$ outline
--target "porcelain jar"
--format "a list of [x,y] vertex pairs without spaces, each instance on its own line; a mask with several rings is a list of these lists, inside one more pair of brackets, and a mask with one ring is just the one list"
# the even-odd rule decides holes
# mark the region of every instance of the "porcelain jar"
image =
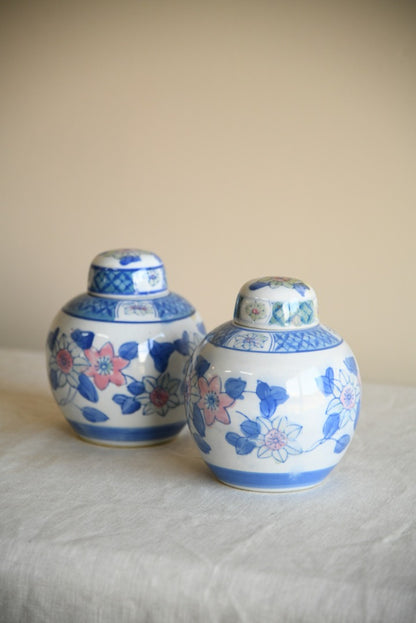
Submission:
[[312,288],[298,279],[279,277],[266,277],[250,281],[242,287],[237,297],[233,319],[210,332],[195,350],[189,364],[186,381],[186,408],[188,425],[204,461],[220,481],[239,488],[264,491],[284,491],[308,488],[322,482],[343,456],[352,439],[359,415],[361,386],[357,362],[349,346],[341,337],[318,322],[316,294]]
[[178,434],[185,424],[185,415],[183,393],[185,368],[191,352],[206,333],[200,316],[186,299],[168,290],[163,262],[155,253],[134,249],[122,249],[102,253],[96,256],[90,265],[87,292],[69,301],[58,313],[52,324],[47,342],[47,364],[50,383],[55,399],[72,428],[83,439],[100,444],[120,446],[138,446],[165,442]]

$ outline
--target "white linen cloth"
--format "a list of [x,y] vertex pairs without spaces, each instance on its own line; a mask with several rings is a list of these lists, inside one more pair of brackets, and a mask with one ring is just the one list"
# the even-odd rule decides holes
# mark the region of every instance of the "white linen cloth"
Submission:
[[404,622],[415,621],[416,611],[416,452],[416,388],[365,384],[360,422],[349,451],[322,485],[304,492],[272,494],[247,492],[230,488],[216,481],[199,457],[187,430],[169,444],[144,448],[116,449],[89,444],[75,437],[49,393],[43,354],[4,350],[0,352],[0,619],[2,623],[43,623],[234,622]]

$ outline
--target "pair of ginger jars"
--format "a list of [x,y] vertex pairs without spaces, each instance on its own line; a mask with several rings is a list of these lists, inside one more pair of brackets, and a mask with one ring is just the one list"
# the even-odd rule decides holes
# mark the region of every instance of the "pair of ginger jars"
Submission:
[[187,425],[204,461],[220,481],[239,488],[263,491],[284,491],[308,488],[321,482],[337,464],[349,445],[355,429],[360,409],[360,378],[356,360],[345,340],[318,322],[316,295],[312,288],[298,279],[279,277],[264,277],[247,282],[238,293],[233,318],[207,334],[199,314],[185,298],[169,291],[163,261],[153,253],[135,249],[121,249],[98,254],[90,265],[87,292],[69,301],[54,318],[47,340],[47,364],[50,384],[55,399],[73,430],[83,439],[94,443],[117,446],[137,446],[161,443],[172,439]]

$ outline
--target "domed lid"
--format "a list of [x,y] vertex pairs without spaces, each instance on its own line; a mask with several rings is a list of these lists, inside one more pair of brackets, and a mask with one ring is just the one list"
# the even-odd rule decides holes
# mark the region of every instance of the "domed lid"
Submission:
[[90,266],[88,281],[88,292],[96,296],[115,298],[138,298],[147,295],[160,295],[168,292],[165,271],[162,260],[155,254],[147,251],[136,249],[118,249],[101,253],[94,258]]
[[274,330],[283,329],[298,329],[313,326],[318,324],[316,295],[313,289],[302,281],[293,278],[281,277],[265,277],[249,281],[243,285],[237,297],[234,314],[234,323],[245,327]]

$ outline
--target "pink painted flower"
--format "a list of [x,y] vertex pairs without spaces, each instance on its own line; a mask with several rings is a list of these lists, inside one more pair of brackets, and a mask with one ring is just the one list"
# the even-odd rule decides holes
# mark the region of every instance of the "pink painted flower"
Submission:
[[205,420],[207,425],[212,425],[216,419],[217,420],[225,424],[230,424],[230,417],[226,409],[234,403],[234,399],[230,397],[227,393],[221,391],[221,380],[218,376],[214,376],[208,383],[204,377],[199,378],[198,383],[201,398],[197,404],[199,408],[203,411]]
[[98,389],[102,390],[106,388],[110,382],[118,386],[124,385],[126,381],[121,371],[124,368],[129,364],[128,360],[115,356],[113,347],[110,342],[106,342],[100,350],[93,348],[85,350],[85,354],[91,364],[85,374],[94,378],[94,382]]

